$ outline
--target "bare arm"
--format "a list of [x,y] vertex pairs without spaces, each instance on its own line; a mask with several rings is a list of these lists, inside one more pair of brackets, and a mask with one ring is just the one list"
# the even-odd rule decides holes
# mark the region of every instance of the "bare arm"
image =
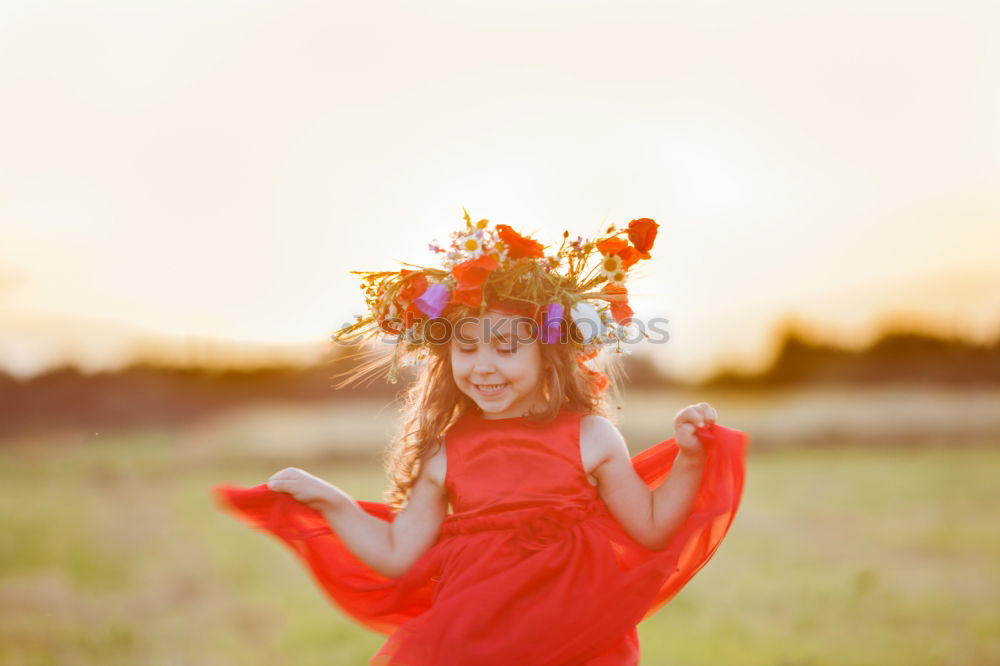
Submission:
[[705,454],[695,455],[681,450],[677,455],[667,479],[652,492],[651,520],[654,537],[654,551],[665,547],[692,509],[705,467]]
[[[356,502],[344,493],[344,500],[322,510],[323,515],[332,528],[352,553],[379,573],[391,578],[401,576],[435,541],[447,512],[447,497],[443,489],[434,483],[426,472],[428,464],[424,464],[412,488],[406,506],[391,523],[369,514]],[[443,457],[443,450],[439,449],[438,455]]]
[[588,415],[581,424],[581,437],[584,446],[594,447],[599,451],[601,461],[593,472],[598,481],[598,493],[615,519],[636,542],[651,550],[659,550],[665,547],[685,518],[693,505],[705,464],[703,455],[699,457],[680,452],[667,479],[652,493],[635,471],[625,442],[618,430],[606,418]]

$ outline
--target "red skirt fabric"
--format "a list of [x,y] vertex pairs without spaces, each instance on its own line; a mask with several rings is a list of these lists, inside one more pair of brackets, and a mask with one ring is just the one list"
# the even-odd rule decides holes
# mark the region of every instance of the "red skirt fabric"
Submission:
[[[471,454],[478,443],[497,459],[489,462],[492,477],[525,488],[524,464],[517,474],[496,473],[499,466],[524,456],[550,455],[543,482],[571,483],[581,499],[559,505],[522,506],[516,511],[471,511],[460,502],[446,520],[438,540],[404,575],[391,579],[377,572],[352,554],[317,511],[263,484],[245,489],[224,483],[211,488],[218,506],[252,528],[270,534],[292,550],[330,600],[357,623],[389,637],[369,664],[420,666],[523,664],[533,666],[587,665],[592,666],[633,666],[638,663],[639,647],[636,625],[672,599],[715,553],[733,521],[743,493],[748,434],[716,424],[696,431],[707,452],[706,466],[693,507],[664,550],[646,550],[627,535],[579,472],[578,418],[568,414],[552,431],[535,434],[518,420],[499,425],[509,429],[488,439],[467,427],[471,439],[447,439],[449,490],[467,498],[485,482],[457,490],[457,484],[471,478],[482,458]],[[668,477],[679,450],[673,437],[632,456],[632,465],[639,476],[652,491]],[[391,523],[395,516],[385,503],[360,500],[358,504],[371,515]]]

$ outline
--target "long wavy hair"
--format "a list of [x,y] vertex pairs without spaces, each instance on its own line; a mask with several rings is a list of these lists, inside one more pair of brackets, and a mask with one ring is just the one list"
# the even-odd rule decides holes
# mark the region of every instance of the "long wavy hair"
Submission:
[[[405,508],[410,491],[421,470],[422,463],[443,444],[445,432],[466,411],[479,409],[472,399],[459,389],[452,377],[450,340],[437,344],[429,344],[427,360],[417,377],[402,396],[402,416],[397,434],[382,456],[383,467],[391,484],[383,494],[383,498],[395,514]],[[563,408],[609,417],[606,402],[609,397],[619,398],[620,365],[606,356],[594,359],[597,370],[584,365],[573,342],[561,339],[557,342],[541,344],[542,379],[539,387],[543,408],[525,416],[528,420],[541,423],[552,421]],[[445,316],[452,324],[460,318],[474,315],[472,310],[458,307]]]

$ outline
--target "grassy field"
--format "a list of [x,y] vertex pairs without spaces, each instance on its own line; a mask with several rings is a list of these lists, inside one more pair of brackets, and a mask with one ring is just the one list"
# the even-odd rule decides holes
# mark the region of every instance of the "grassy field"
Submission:
[[[298,465],[335,483],[358,499],[378,500],[384,485],[371,437],[387,423],[367,415],[335,456],[300,431],[282,441],[302,415],[286,411],[283,418],[248,414],[221,424],[176,432],[70,433],[20,438],[0,446],[0,482],[4,490],[0,545],[0,664],[13,666],[68,665],[363,665],[385,638],[359,627],[330,605],[292,553],[271,537],[251,530],[214,507],[208,489],[218,482],[255,486],[283,466]],[[643,665],[955,665],[1000,663],[1000,483],[1000,441],[956,448],[944,443],[908,451],[901,446],[752,449],[741,512],[714,558],[670,604],[640,626]]]

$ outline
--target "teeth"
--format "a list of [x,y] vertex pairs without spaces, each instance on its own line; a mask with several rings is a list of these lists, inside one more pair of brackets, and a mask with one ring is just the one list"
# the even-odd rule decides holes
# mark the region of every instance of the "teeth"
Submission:
[[494,384],[492,385],[477,385],[477,389],[478,388],[484,391],[494,391],[499,390],[505,386],[505,384]]

